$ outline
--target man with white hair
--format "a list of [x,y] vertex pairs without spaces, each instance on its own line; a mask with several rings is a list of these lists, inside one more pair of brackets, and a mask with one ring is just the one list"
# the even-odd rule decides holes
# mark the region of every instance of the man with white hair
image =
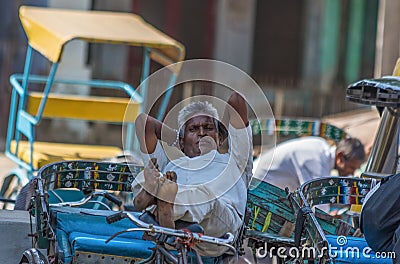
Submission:
[[[217,110],[208,102],[192,102],[180,111],[178,117],[179,130],[172,129],[163,123],[145,114],[139,115],[136,121],[136,131],[145,162],[150,165],[136,178],[141,187],[135,196],[134,203],[136,209],[143,210],[151,205],[156,205],[155,213],[160,224],[174,229],[176,219],[200,224],[204,229],[205,235],[220,237],[229,232],[236,234],[243,223],[245,211],[248,184],[251,176],[252,164],[252,135],[247,116],[247,107],[245,99],[239,94],[235,92],[229,97],[222,122],[228,127],[228,134],[229,146],[228,153],[220,153],[219,149],[223,138],[222,127],[220,123]],[[211,247],[205,244],[200,244],[197,248],[202,256],[220,257],[227,249],[223,247]],[[166,154],[159,140],[165,141],[169,145],[176,146],[186,155],[171,161]],[[133,191],[138,189],[136,184]]]

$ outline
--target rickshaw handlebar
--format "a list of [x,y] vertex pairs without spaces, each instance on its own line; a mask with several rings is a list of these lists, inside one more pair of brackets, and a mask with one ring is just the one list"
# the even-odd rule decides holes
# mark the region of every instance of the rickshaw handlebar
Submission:
[[108,192],[105,192],[104,197],[115,204],[120,207],[122,205],[122,201],[118,198],[112,194]]
[[89,194],[85,196],[85,197],[78,201],[68,202],[64,202],[52,204],[49,204],[54,207],[63,207],[67,206],[74,207],[81,206],[87,203],[93,198],[98,196],[102,196],[115,204],[119,206],[123,205],[122,204],[122,201],[118,198],[110,193],[106,191],[96,191],[94,192]]
[[133,228],[122,231],[117,233],[107,240],[109,241],[118,235],[125,232],[138,231],[143,231],[148,232],[152,234],[161,234],[173,236],[178,237],[184,239],[190,239],[195,242],[205,242],[228,247],[234,251],[236,249],[231,245],[234,240],[234,237],[232,233],[227,232],[223,238],[219,238],[203,235],[200,233],[194,233],[187,231],[168,228],[146,223],[137,218],[135,215],[129,212],[119,212],[112,215],[107,216],[106,219],[107,223],[111,224],[121,220],[127,218],[140,228]]

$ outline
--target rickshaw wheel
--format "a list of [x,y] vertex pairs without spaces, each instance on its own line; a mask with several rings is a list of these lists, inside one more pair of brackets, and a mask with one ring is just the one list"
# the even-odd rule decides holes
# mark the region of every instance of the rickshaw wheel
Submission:
[[[17,175],[15,174],[11,174],[7,176],[4,179],[0,192],[0,197],[1,197],[9,199],[15,199],[21,187],[19,183],[19,179]],[[4,203],[2,209],[10,209],[6,207],[8,207],[8,203]]]
[[25,251],[24,250],[23,256],[19,263],[20,264],[49,264],[49,263],[47,259],[40,251],[35,248],[32,248]]

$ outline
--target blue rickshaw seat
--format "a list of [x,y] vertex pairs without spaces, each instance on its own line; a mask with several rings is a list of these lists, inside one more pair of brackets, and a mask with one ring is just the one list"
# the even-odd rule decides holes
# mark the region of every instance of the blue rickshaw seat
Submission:
[[[326,235],[330,248],[330,255],[335,259],[336,263],[370,264],[392,264],[392,258],[386,258],[386,253],[382,253],[378,254],[370,249],[365,239],[366,238],[355,237],[328,235]],[[382,257],[385,256],[385,258]]]
[[118,222],[111,224],[106,223],[106,216],[116,212],[111,211],[74,208],[57,208],[52,210],[52,215],[55,216],[57,241],[60,251],[60,255],[64,260],[65,263],[70,263],[77,252],[88,252],[96,254],[120,256],[133,258],[144,259],[150,257],[152,253],[151,249],[155,246],[154,242],[142,239],[143,232],[135,232],[123,233],[107,243],[104,242],[113,235],[118,232],[126,229],[136,227],[128,219],[124,219]]

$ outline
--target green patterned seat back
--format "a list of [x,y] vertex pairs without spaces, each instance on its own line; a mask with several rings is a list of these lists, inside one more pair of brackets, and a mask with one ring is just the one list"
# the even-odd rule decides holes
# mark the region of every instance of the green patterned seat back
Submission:
[[131,191],[131,184],[136,176],[143,168],[142,166],[138,166],[121,163],[100,162],[92,161],[67,161],[54,163],[44,167],[39,171],[38,176],[44,180],[44,189],[51,190],[62,188],[74,188],[82,190],[84,188],[98,189],[114,191]]
[[[324,177],[307,182],[302,185],[299,190],[293,193],[290,197],[291,203],[296,213],[302,208],[306,206],[312,207],[313,213],[307,214],[302,233],[302,238],[305,242],[303,244],[318,250],[317,255],[326,254],[323,248],[328,246],[328,241],[325,235],[349,236],[353,236],[357,229],[346,221],[336,218],[314,206],[325,204],[334,205],[362,205],[366,195],[370,189],[372,180],[353,177]],[[330,257],[325,255],[328,259]]]
[[358,205],[362,205],[366,195],[370,191],[371,181],[372,180],[353,177],[324,177],[317,180],[310,181],[309,183],[302,185],[301,190],[309,205],[312,206],[320,204],[334,204],[351,205],[355,204]]
[[271,184],[253,178],[249,189],[247,203],[247,211],[246,224],[249,229],[278,235],[282,232],[282,228],[289,223],[293,224],[295,220],[293,212],[290,206],[289,201],[286,196],[286,192],[283,190]]

